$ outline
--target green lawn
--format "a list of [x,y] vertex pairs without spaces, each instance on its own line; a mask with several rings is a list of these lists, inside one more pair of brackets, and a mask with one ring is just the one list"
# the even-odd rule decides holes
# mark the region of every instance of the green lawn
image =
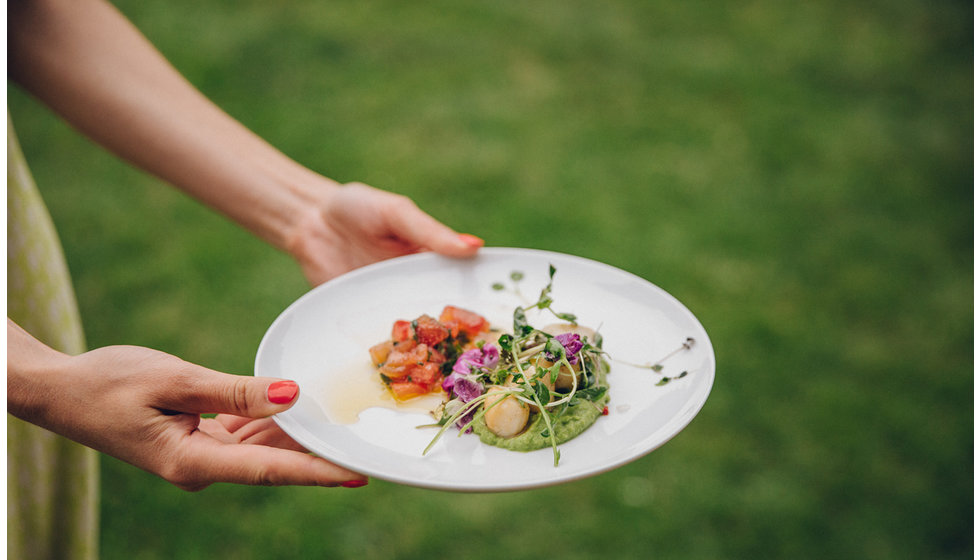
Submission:
[[[375,2],[143,1],[117,2],[189,79],[220,105],[294,158],[340,181],[360,181],[409,195],[435,216],[494,245],[550,249],[601,260],[647,278],[675,295],[701,319],[714,343],[718,366],[715,386],[703,411],[678,438],[633,464],[585,481],[530,492],[472,495],[425,491],[377,481],[362,489],[250,488],[220,485],[192,495],[114,459],[103,459],[102,545],[105,558],[597,558],[970,558],[973,550],[973,77],[971,4],[951,1],[827,2]],[[264,329],[307,287],[294,263],[186,197],[101,152],[11,86],[7,102],[29,161],[63,238],[91,347],[119,343],[148,345],[216,369],[248,374]]]

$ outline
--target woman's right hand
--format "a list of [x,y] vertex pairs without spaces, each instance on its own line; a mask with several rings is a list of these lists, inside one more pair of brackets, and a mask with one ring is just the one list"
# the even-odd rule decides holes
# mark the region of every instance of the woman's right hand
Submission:
[[387,259],[423,251],[431,251],[441,255],[458,258],[474,257],[484,244],[482,240],[470,234],[461,234],[424,212],[409,198],[360,183],[337,185],[322,177],[316,177],[305,193],[309,201],[295,219],[285,249],[296,258],[310,283],[316,285],[360,267]]
[[[268,485],[364,486],[368,478],[307,453],[280,430],[269,417],[292,406],[298,395],[298,386],[290,381],[225,374],[195,365],[168,354],[142,347],[128,346],[103,347],[77,356],[66,356],[43,345],[8,319],[8,411],[16,416],[149,471],[186,490],[200,490],[216,482]],[[218,413],[218,417],[201,419],[204,413]]]

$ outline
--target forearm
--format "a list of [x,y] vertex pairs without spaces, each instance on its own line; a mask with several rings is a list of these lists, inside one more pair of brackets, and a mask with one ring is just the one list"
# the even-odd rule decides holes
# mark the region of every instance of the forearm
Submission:
[[279,248],[288,249],[291,243],[291,226],[313,205],[316,191],[336,185],[291,160],[219,109],[188,83],[122,14],[103,0],[24,0],[8,3],[9,76],[73,124],[76,128],[121,157],[179,187],[192,196],[223,213]]
[[52,392],[52,381],[65,366],[70,357],[44,345],[8,318],[7,341],[7,411],[19,418],[34,423],[44,425],[48,423],[45,419],[49,415],[48,399]]

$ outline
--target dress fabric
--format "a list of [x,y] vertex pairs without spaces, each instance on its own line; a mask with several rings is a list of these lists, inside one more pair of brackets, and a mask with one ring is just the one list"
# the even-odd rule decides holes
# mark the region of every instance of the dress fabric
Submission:
[[[7,556],[12,559],[93,559],[98,557],[98,457],[97,452],[48,431],[7,415]],[[85,344],[80,318],[64,255],[52,222],[27,166],[8,114],[7,165],[7,316],[47,346],[72,355],[84,352]]]

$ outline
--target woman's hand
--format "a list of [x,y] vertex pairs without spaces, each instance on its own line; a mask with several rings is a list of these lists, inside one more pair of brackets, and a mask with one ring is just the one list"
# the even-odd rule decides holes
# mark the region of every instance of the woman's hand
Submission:
[[424,250],[457,257],[472,256],[483,243],[475,236],[459,235],[421,210],[405,197],[358,184],[340,185],[291,159],[225,113],[192,86],[112,4],[105,0],[46,1],[15,3],[10,6],[10,77],[52,108],[81,131],[116,154],[188,193],[298,260],[308,280],[315,285],[360,266],[396,256]]
[[314,202],[296,223],[294,233],[285,247],[298,261],[311,284],[316,285],[358,267],[393,257],[429,250],[450,257],[470,257],[483,245],[483,240],[468,234],[459,234],[421,210],[408,198],[358,183],[351,183],[342,186],[326,185],[312,196]]
[[[219,109],[186,81],[127,19],[107,0],[18,2],[11,5],[10,77],[91,138],[123,158],[178,187],[296,258],[310,283],[318,284],[360,266],[425,249],[449,256],[473,256],[484,242],[472,236],[458,234],[422,211],[407,198],[358,184],[340,186],[293,161]],[[265,484],[359,485],[365,478],[300,451],[264,418],[288,408],[291,403],[273,403],[266,395],[274,380],[221,374],[142,347],[107,347],[72,358],[46,347],[8,320],[8,410],[17,416],[153,472],[186,489],[198,489],[219,481]],[[201,420],[201,413],[220,413],[216,419]]]
[[[210,370],[151,349],[129,346],[104,347],[72,358],[44,346],[8,319],[8,411],[16,416],[149,471],[186,490],[200,490],[215,482],[267,485],[363,486],[367,478],[308,454],[274,425],[269,416],[290,408],[298,395],[298,387],[291,381],[231,375]],[[219,413],[216,418],[201,419],[203,413]]]

